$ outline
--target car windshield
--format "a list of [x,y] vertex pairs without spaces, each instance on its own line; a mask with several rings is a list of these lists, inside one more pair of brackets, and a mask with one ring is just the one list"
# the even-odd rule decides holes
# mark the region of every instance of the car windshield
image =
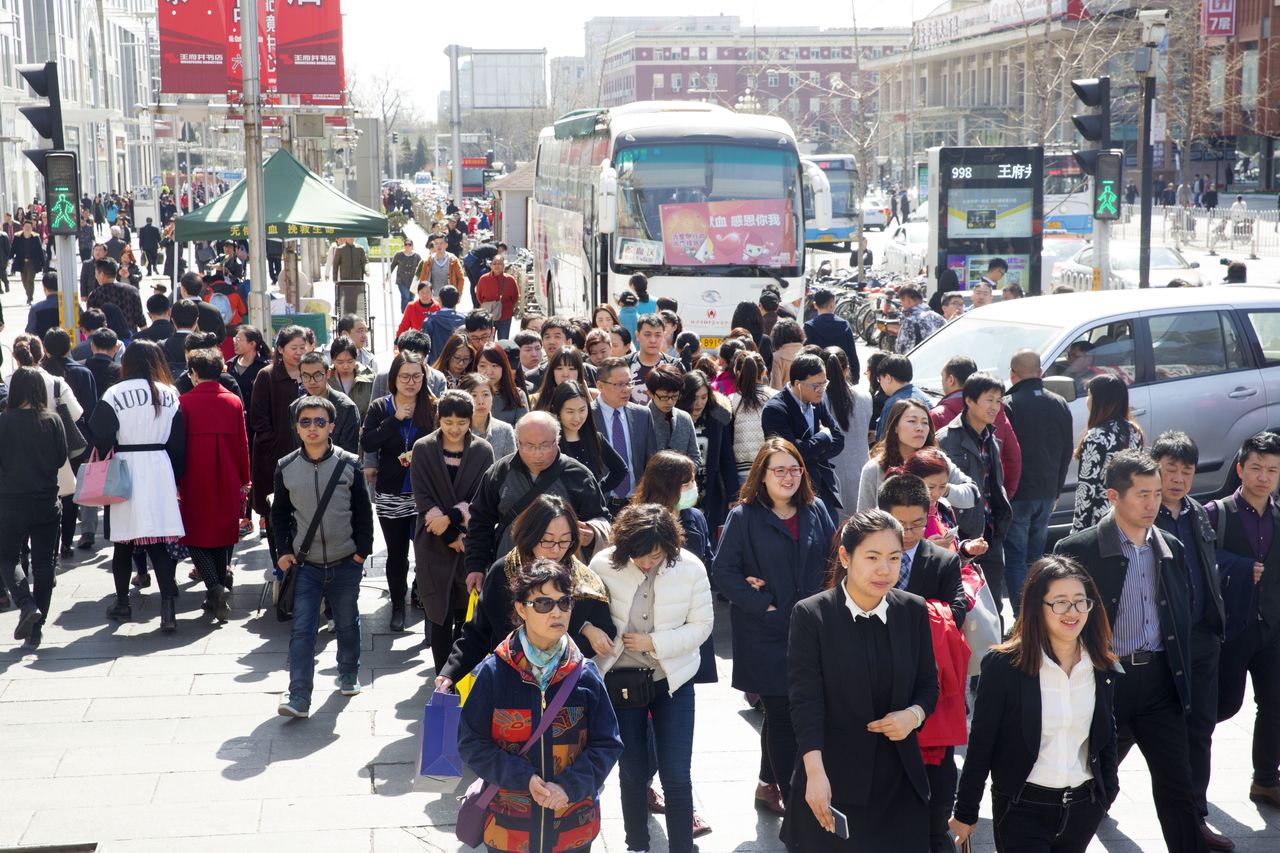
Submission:
[[965,315],[943,327],[910,352],[916,386],[941,395],[941,377],[944,364],[958,353],[964,353],[973,358],[980,371],[987,371],[997,376],[1007,376],[1012,354],[1026,347],[1042,354],[1055,337],[1061,333],[1061,328],[1056,326],[988,319],[972,315]]
[[[1152,246],[1151,251],[1151,261],[1150,265],[1152,269],[1183,269],[1189,266],[1176,251],[1165,247]],[[1139,259],[1136,249],[1124,249],[1117,251],[1113,249],[1111,263],[1113,269],[1122,270],[1137,270],[1139,266]]]

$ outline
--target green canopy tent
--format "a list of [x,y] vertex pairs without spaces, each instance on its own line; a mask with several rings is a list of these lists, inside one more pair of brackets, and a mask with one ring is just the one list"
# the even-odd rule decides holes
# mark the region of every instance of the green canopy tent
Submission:
[[[355,202],[308,169],[284,149],[279,149],[267,161],[263,170],[263,190],[267,238],[280,239],[355,237],[385,237],[389,234],[387,219],[384,215]],[[248,202],[246,181],[242,180],[233,189],[204,207],[175,219],[175,237],[180,242],[240,239],[248,236]]]

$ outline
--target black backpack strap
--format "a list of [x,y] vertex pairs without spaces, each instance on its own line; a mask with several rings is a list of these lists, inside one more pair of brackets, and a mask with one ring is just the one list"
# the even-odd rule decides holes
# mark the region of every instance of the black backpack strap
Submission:
[[342,458],[338,458],[334,471],[329,480],[317,506],[312,519],[295,556],[299,563],[304,562],[319,526],[324,513],[341,479],[348,462]]
[[1211,502],[1215,508],[1215,519],[1214,528],[1217,539],[1217,547],[1223,547],[1226,522],[1225,499],[1215,499]]

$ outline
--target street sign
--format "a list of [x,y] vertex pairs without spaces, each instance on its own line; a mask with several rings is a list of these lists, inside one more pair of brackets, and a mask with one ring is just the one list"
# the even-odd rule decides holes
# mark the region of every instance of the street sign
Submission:
[[1104,221],[1113,221],[1121,218],[1119,195],[1123,187],[1124,155],[1122,150],[1098,151],[1096,162],[1096,168],[1094,177],[1093,214],[1096,219]]
[[79,180],[77,155],[70,151],[47,151],[45,158],[46,200],[49,233],[55,236],[76,236],[78,229]]

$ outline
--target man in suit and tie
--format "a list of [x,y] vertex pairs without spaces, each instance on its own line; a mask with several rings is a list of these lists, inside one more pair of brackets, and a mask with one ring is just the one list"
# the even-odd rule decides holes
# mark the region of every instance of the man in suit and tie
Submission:
[[613,491],[605,497],[610,509],[615,510],[621,507],[633,493],[650,457],[657,452],[657,443],[649,408],[630,402],[631,386],[631,371],[626,359],[611,357],[603,360],[598,369],[597,384],[600,395],[592,407],[596,425],[604,441],[608,442],[627,463],[628,473]]
[[790,383],[785,389],[771,398],[762,409],[761,424],[765,436],[779,436],[795,445],[804,460],[814,490],[833,517],[842,506],[837,481],[831,459],[840,455],[846,438],[823,401],[828,382],[822,358],[811,354],[801,354],[791,363],[789,375]]
[[147,217],[144,224],[138,233],[140,247],[144,255],[148,275],[154,275],[156,267],[160,264],[159,253],[162,237],[160,229],[154,225],[152,217]]

